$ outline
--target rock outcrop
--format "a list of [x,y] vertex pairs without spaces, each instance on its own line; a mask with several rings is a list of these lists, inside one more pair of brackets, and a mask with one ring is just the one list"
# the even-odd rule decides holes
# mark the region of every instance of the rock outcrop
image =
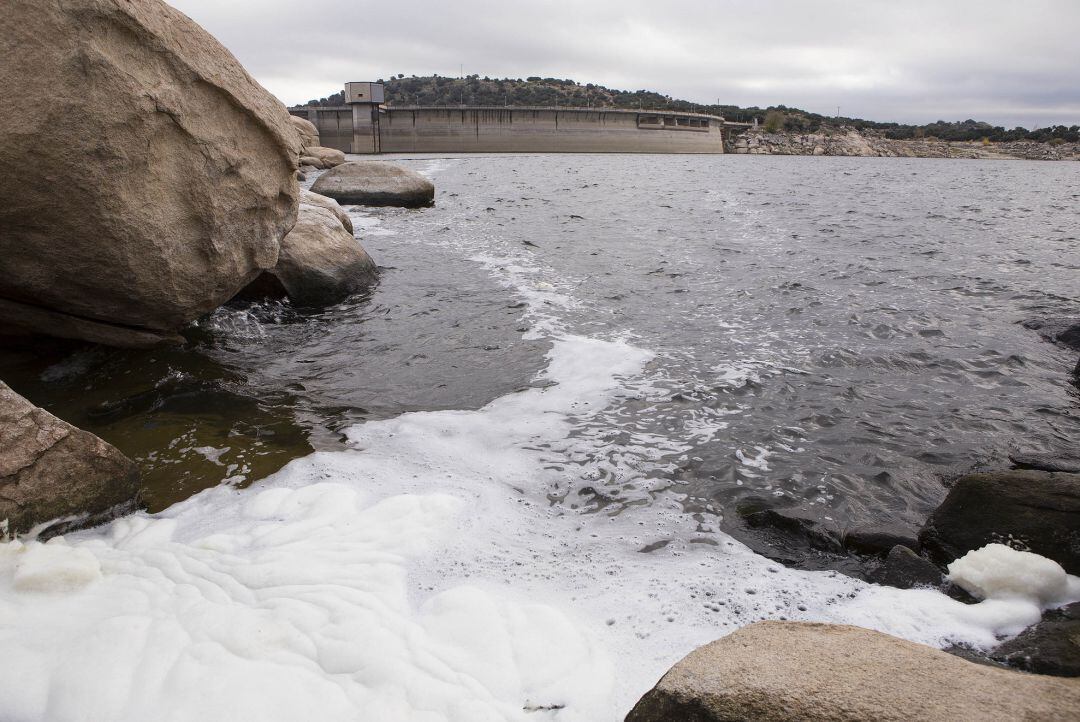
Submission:
[[434,197],[434,185],[417,172],[382,161],[353,161],[336,167],[320,176],[311,187],[314,192],[334,199],[341,203],[374,206],[422,207],[432,205]]
[[61,3],[11,0],[0,14],[0,135],[0,167],[32,170],[0,175],[0,194],[4,199],[0,229],[0,332],[36,332],[124,345],[146,345],[148,339],[175,340],[175,330],[227,300],[264,269],[275,266],[280,242],[296,220],[298,188],[294,175],[300,147],[286,108],[249,76],[230,53],[194,22],[159,0],[71,0]]
[[880,131],[866,130],[860,131],[852,127],[843,126],[823,128],[816,133],[766,132],[762,129],[749,130],[740,134],[733,139],[730,152],[742,154],[883,157],[911,157],[934,158],[1058,160],[1080,160],[1080,144],[1075,143],[1058,145],[1025,141],[984,144],[980,142],[951,142],[931,138],[907,140],[887,139]]
[[1080,681],[1031,675],[972,663],[941,651],[869,630],[843,625],[791,622],[759,622],[698,649],[676,664],[637,704],[626,718],[626,722],[702,722],[747,720],[778,721],[795,720],[841,722],[922,720],[927,721],[1023,719],[1068,720],[1080,718]]
[[373,284],[377,277],[377,268],[372,260],[335,212],[322,204],[318,205],[303,203],[295,226],[282,243],[280,256],[275,268],[264,273],[244,292],[245,296],[286,294],[294,303],[304,306],[322,306],[335,303]]
[[139,487],[139,475],[134,463],[106,442],[59,419],[28,401],[0,381],[0,529],[8,533],[27,532],[37,524],[58,520],[48,531],[54,533],[103,521],[115,514],[133,510],[136,505]]
[[301,145],[299,162],[301,166],[316,169],[325,169],[334,167],[345,162],[345,155],[342,151],[322,146],[317,127],[309,121],[305,119],[290,115],[290,119],[298,135]]
[[956,481],[942,504],[933,512],[920,533],[921,546],[940,563],[946,563],[991,543],[1002,543],[1039,554],[1057,562],[1070,574],[1080,574],[1080,474],[1036,471],[1004,471],[966,475]]

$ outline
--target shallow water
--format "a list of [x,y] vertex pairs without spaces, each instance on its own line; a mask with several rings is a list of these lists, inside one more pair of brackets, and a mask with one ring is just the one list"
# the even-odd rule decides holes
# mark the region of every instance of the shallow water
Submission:
[[[1074,313],[1080,297],[1080,166],[1061,164],[872,159],[639,156],[502,156],[402,161],[432,176],[440,192],[434,209],[352,211],[359,235],[385,272],[371,295],[313,315],[278,304],[222,310],[200,323],[193,348],[148,357],[102,351],[56,359],[45,369],[23,360],[15,387],[37,402],[82,413],[83,424],[123,447],[142,445],[161,508],[205,486],[248,483],[313,447],[321,449],[246,492],[220,486],[156,516],[142,515],[56,543],[46,554],[8,547],[0,557],[0,635],[25,665],[0,690],[15,718],[136,718],[168,699],[178,719],[222,713],[231,704],[275,718],[301,714],[348,718],[349,709],[381,710],[387,719],[617,719],[653,680],[690,648],[761,617],[848,621],[936,645],[955,641],[984,646],[1038,618],[1037,606],[1011,601],[965,606],[934,592],[885,590],[832,573],[791,570],[751,553],[722,531],[741,533],[740,512],[798,505],[845,528],[876,519],[917,523],[944,494],[942,476],[1004,461],[1011,445],[1050,450],[1076,445],[1078,395],[1067,374],[1076,360],[1019,325],[1024,318]],[[216,466],[254,448],[253,439],[268,443],[259,468]],[[169,436],[176,418],[196,435],[169,446],[144,428]],[[103,685],[88,709],[87,679]]]

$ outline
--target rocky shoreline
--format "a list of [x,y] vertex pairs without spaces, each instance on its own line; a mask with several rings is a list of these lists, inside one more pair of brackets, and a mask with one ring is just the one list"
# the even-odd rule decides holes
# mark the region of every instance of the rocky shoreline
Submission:
[[1016,141],[995,143],[965,142],[953,142],[934,139],[896,140],[886,138],[882,132],[841,126],[836,128],[827,128],[815,133],[767,132],[762,128],[751,129],[734,136],[728,144],[728,152],[736,154],[767,155],[796,155],[862,157],[898,157],[927,158],[1080,161],[1080,143],[1067,143],[1055,144],[1030,141]]
[[[295,307],[329,307],[377,282],[378,268],[356,238],[348,215],[333,198],[300,189],[300,169],[336,169],[347,177],[336,188],[349,203],[378,197],[381,204],[420,206],[433,202],[434,186],[417,173],[385,164],[347,164],[343,152],[322,147],[315,127],[289,114],[283,104],[251,78],[231,54],[192,20],[158,0],[82,0],[48,9],[20,3],[2,17],[4,66],[19,69],[0,78],[8,109],[0,115],[0,158],[7,167],[35,167],[31,178],[9,174],[2,180],[7,209],[0,221],[0,338],[6,346],[39,349],[47,339],[134,349],[184,345],[196,320],[230,301],[288,297]],[[102,439],[51,416],[0,382],[0,520],[4,534],[50,535],[101,522],[140,505],[137,466]],[[69,68],[81,63],[93,69],[89,93]],[[87,24],[101,28],[101,33],[84,33]],[[59,178],[79,178],[78,184],[58,183]]]
[[[322,309],[376,284],[379,268],[357,240],[350,219],[339,203],[423,207],[433,203],[434,186],[415,172],[378,162],[349,163],[342,152],[322,147],[313,125],[295,117],[247,74],[233,56],[191,20],[157,0],[79,0],[47,8],[20,4],[0,24],[20,51],[5,50],[2,88],[12,112],[0,116],[6,139],[0,157],[9,168],[36,168],[34,178],[9,173],[3,187],[10,210],[0,221],[0,337],[34,345],[41,336],[130,348],[184,344],[194,321],[233,299],[286,297],[296,306]],[[766,622],[750,626],[694,652],[663,678],[626,718],[631,722],[679,719],[937,719],[1009,715],[1065,720],[1080,715],[1080,682],[1003,670],[867,630],[831,625]],[[1024,459],[1016,461],[1027,470],[964,476],[918,534],[909,529],[875,528],[835,538],[795,512],[771,510],[747,517],[750,526],[809,537],[876,561],[874,581],[898,587],[927,587],[974,599],[992,599],[1018,549],[1038,553],[1046,584],[1064,584],[1065,574],[1080,575],[1080,475],[1068,459]],[[141,504],[138,467],[114,446],[44,411],[0,381],[0,530],[4,537],[46,538],[128,513]],[[748,133],[734,139],[734,153],[756,154],[1080,160],[1080,147],[1019,142],[993,145],[891,140],[849,129],[809,135]],[[1080,675],[1080,613],[1075,604],[1053,614],[989,655],[994,661],[1033,672],[1064,676]],[[1038,325],[1047,340],[1079,350],[1080,325]],[[75,64],[92,69],[94,93],[89,93],[66,71]],[[296,179],[313,170],[326,170],[311,192],[301,190]],[[44,86],[78,101],[58,112]],[[942,691],[945,686],[962,688],[956,697]],[[46,119],[29,129],[27,118]]]

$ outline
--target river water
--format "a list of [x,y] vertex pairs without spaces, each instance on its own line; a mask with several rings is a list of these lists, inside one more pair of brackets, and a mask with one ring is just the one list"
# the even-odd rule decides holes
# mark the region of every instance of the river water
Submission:
[[243,709],[246,716],[342,719],[618,719],[667,667],[693,647],[759,618],[849,621],[927,643],[985,646],[1033,621],[1031,606],[994,601],[968,607],[934,592],[882,589],[817,567],[813,554],[762,540],[742,520],[763,508],[794,509],[839,531],[882,524],[916,529],[958,472],[1005,466],[1011,449],[1051,452],[1075,449],[1080,430],[1072,356],[1021,325],[1025,319],[1075,314],[1080,298],[1080,166],[1068,163],[729,156],[570,156],[549,155],[401,159],[434,179],[439,195],[430,210],[351,209],[358,236],[384,270],[373,292],[317,314],[276,302],[222,309],[198,323],[189,349],[135,353],[95,350],[5,361],[7,378],[17,391],[120,446],[144,467],[151,511],[61,541],[0,552],[0,623],[0,634],[25,671],[0,682],[0,708],[11,719],[187,719]]

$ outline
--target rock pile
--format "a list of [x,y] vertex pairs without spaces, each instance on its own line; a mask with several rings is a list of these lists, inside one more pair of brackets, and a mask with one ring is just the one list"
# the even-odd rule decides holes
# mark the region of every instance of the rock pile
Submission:
[[909,157],[932,158],[1059,160],[1080,160],[1080,143],[1055,145],[1025,141],[985,144],[974,142],[951,142],[934,139],[892,140],[877,131],[840,127],[822,129],[816,133],[766,132],[762,129],[746,131],[735,137],[731,146],[731,153],[743,154],[884,157]]
[[342,151],[321,146],[321,140],[316,126],[307,120],[296,116],[290,116],[290,120],[295,128],[301,144],[301,149],[299,161],[301,167],[311,169],[325,169],[334,167],[345,162],[345,155]]

